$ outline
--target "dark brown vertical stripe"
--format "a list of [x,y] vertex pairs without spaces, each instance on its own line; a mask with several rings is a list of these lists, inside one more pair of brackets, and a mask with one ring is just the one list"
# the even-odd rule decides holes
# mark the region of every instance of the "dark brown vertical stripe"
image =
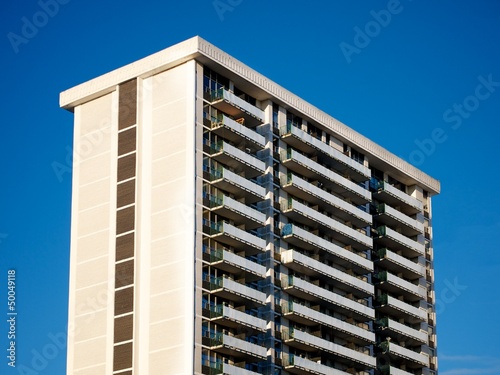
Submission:
[[133,308],[133,287],[127,288],[115,291],[115,316],[127,313],[132,312]]
[[114,342],[116,343],[131,340],[133,337],[133,314],[122,317],[116,318],[114,324]]
[[118,178],[118,182],[134,177],[136,173],[136,153],[131,154],[118,159],[118,172],[117,170]]
[[[124,130],[118,133],[117,190],[116,237],[116,262],[127,259],[127,261],[115,264],[115,288],[127,288],[115,290],[114,321],[114,339],[113,372],[131,369],[133,362],[133,342],[123,343],[125,341],[133,340],[134,304],[134,277],[135,259],[134,232],[119,237],[122,233],[133,231],[135,227],[136,160],[137,156],[136,148],[137,136],[136,118],[137,114],[137,79],[120,84],[119,97],[118,130]],[[119,373],[123,375],[132,375],[132,370]],[[130,313],[124,317],[118,315]],[[119,183],[125,180],[130,180],[123,183]],[[122,157],[119,156],[129,154]]]
[[117,208],[118,208],[135,203],[135,179],[122,183],[120,183],[117,188]]
[[119,156],[136,150],[136,127],[134,127],[119,133],[118,138],[118,154]]
[[133,79],[120,85],[119,102],[119,115],[118,119],[119,125],[119,131],[133,125],[136,123],[137,103],[137,80]]
[[132,343],[125,343],[127,344],[117,345],[114,348],[114,360],[113,371],[117,371],[133,367],[132,366]]
[[115,288],[118,288],[133,284],[134,280],[134,260],[132,259],[115,265]]
[[130,231],[134,229],[135,221],[135,206],[131,206],[117,211],[116,224],[116,231],[117,235],[126,232]]
[[130,233],[123,236],[117,237],[116,242],[116,261],[120,261],[134,256],[134,237],[135,239],[134,233]]

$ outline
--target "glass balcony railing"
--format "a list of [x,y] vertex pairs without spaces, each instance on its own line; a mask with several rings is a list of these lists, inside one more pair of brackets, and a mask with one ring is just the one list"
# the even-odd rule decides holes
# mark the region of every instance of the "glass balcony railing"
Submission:
[[358,162],[324,142],[310,135],[301,129],[291,124],[288,124],[280,128],[280,134],[288,144],[287,136],[292,136],[300,142],[296,147],[300,148],[302,142],[309,146],[324,153],[327,156],[347,167],[358,175],[357,179],[361,181],[369,179],[371,173],[369,168]]
[[339,258],[341,265],[353,267],[354,266],[370,271],[373,271],[373,263],[364,257],[339,246],[312,233],[293,224],[286,224],[282,229],[282,234],[281,234],[285,241],[295,244],[308,250],[312,250],[316,248],[319,248]]
[[370,191],[361,186],[356,183],[345,178],[326,167],[318,163],[303,155],[292,148],[282,151],[281,156],[281,161],[290,169],[295,170],[300,174],[309,178],[320,179],[323,184],[327,187],[343,196],[348,196],[355,204],[363,204],[371,201],[371,195]]

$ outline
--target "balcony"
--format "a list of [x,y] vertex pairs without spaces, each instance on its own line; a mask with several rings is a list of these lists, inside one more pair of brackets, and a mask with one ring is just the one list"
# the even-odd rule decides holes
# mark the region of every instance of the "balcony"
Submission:
[[309,350],[312,348],[330,353],[342,360],[346,360],[350,364],[353,362],[364,367],[376,368],[376,358],[372,357],[369,355],[343,346],[309,333],[301,331],[297,329],[290,328],[288,332],[283,328],[283,340],[290,346],[295,347],[301,350]]
[[247,205],[227,196],[223,195],[219,197],[210,194],[204,193],[204,204],[212,209],[210,210],[227,219],[232,220],[237,225],[245,225],[246,229],[250,230],[264,225],[266,220],[266,215]]
[[350,221],[355,227],[363,227],[372,224],[372,216],[366,212],[326,191],[318,187],[291,173],[281,176],[281,187],[287,192],[303,200],[311,203],[315,205],[320,205],[324,210],[336,215],[336,216],[345,221]]
[[363,298],[374,294],[374,286],[362,280],[327,265],[317,260],[311,258],[294,250],[289,250],[281,253],[281,262],[289,268],[306,275],[314,277],[318,277],[319,276],[328,281],[328,283],[334,283],[336,287],[347,292]]
[[222,367],[223,371],[222,374],[225,375],[258,375],[260,374],[249,370],[226,363],[223,363]]
[[287,242],[298,247],[308,250],[320,249],[335,257],[338,264],[343,267],[347,268],[351,268],[358,273],[362,273],[366,271],[373,271],[373,263],[365,257],[352,252],[334,244],[333,243],[295,225],[291,224],[286,224],[282,230],[282,237]]
[[283,305],[282,308],[283,315],[289,320],[308,326],[323,325],[331,328],[335,330],[338,337],[347,338],[355,343],[364,345],[375,342],[375,334],[372,332],[318,311],[295,302],[288,302]]
[[248,314],[243,311],[238,310],[225,305],[219,305],[215,306],[210,306],[209,309],[204,309],[204,316],[209,317],[211,321],[224,326],[232,328],[236,328],[244,326],[260,332],[265,332],[267,323],[266,321],[257,317]]
[[243,142],[247,143],[249,147],[260,149],[265,147],[266,142],[264,137],[253,130],[236,121],[223,114],[217,118],[212,118],[211,127],[212,132],[234,143],[239,144]]
[[385,341],[378,345],[383,350],[383,354],[388,354],[390,358],[392,358],[396,360],[401,358],[414,363],[427,367],[429,367],[429,356],[425,354],[414,351],[403,347],[388,341]]
[[222,140],[217,142],[212,143],[210,147],[212,159],[224,164],[230,167],[234,170],[238,172],[244,173],[247,178],[252,178],[264,173],[266,168],[265,163],[248,153],[239,149],[228,143]]
[[349,174],[355,181],[359,182],[368,180],[371,174],[370,169],[362,164],[359,163],[337,150],[295,126],[288,124],[280,129],[280,134],[284,142],[309,154],[315,151],[320,151],[323,157],[326,157],[333,168],[343,174]]
[[424,229],[424,223],[411,218],[405,214],[397,210],[386,204],[380,204],[378,207],[378,215],[376,219],[378,223],[400,228],[401,229],[401,233],[407,236],[414,236],[423,233]]
[[212,333],[208,334],[206,333],[202,339],[202,343],[209,348],[222,354],[234,357],[240,359],[244,359],[258,361],[264,360],[267,356],[267,352],[266,348],[261,346],[234,336],[230,336],[222,333]]
[[417,213],[423,211],[423,203],[415,198],[409,195],[385,181],[379,181],[375,179],[371,179],[370,184],[371,188],[376,191],[377,199],[384,202],[389,204],[395,207],[400,207],[401,211],[406,214],[409,215]]
[[245,277],[248,281],[254,281],[258,279],[262,279],[266,277],[266,268],[261,265],[227,250],[222,248],[217,249],[205,247],[204,245],[203,252],[204,250],[203,259],[208,262],[214,267],[223,271],[234,274],[244,273]]
[[414,257],[424,255],[425,249],[425,245],[409,238],[403,235],[388,227],[385,226],[381,226],[377,228],[378,235],[381,236],[377,240],[378,243],[393,249],[394,250],[401,250],[405,256],[410,257]]
[[391,251],[385,248],[378,250],[379,260],[376,262],[383,267],[395,273],[401,273],[405,278],[410,279],[420,278],[425,276],[426,270],[424,266]]
[[354,204],[359,205],[364,204],[371,201],[371,193],[361,186],[354,182],[347,179],[296,151],[297,150],[289,149],[281,152],[281,161],[289,170],[294,171],[307,178],[313,180],[318,180],[325,188],[329,189],[342,196],[350,199]]
[[297,222],[313,228],[320,228],[327,231],[335,239],[358,250],[365,250],[373,247],[373,240],[366,235],[314,209],[292,198],[281,201],[281,210],[283,214]]
[[244,198],[248,204],[265,199],[266,192],[265,188],[225,168],[221,167],[216,169],[203,166],[208,173],[208,178],[212,183],[212,185],[223,190],[233,194],[240,198]]
[[249,103],[225,89],[221,88],[222,89],[215,90],[210,93],[210,98],[212,106],[226,113],[235,118],[244,117],[249,126],[255,126],[263,122],[265,117],[264,111]]
[[379,369],[381,375],[413,375],[413,374],[408,372],[389,365],[383,365],[385,366],[380,366]]
[[384,335],[390,336],[398,341],[402,341],[401,336],[402,335],[413,340],[415,340],[423,344],[428,344],[428,336],[426,332],[414,329],[389,318],[386,317],[381,319],[377,322]]
[[249,302],[261,305],[265,305],[266,301],[266,294],[250,287],[239,283],[224,276],[216,278],[211,278],[209,282],[204,282],[204,287],[212,292],[210,293],[238,303],[244,303]]
[[254,255],[264,251],[266,247],[266,241],[254,235],[236,227],[226,222],[221,221],[217,223],[204,219],[203,220],[203,225],[204,233],[219,242],[233,247],[238,250],[245,250],[246,255]]
[[349,373],[324,365],[319,362],[314,361],[310,359],[305,358],[291,354],[283,354],[283,365],[286,371],[293,374],[305,375],[309,374],[326,375],[350,375]]
[[399,294],[404,295],[405,298],[410,301],[417,301],[426,298],[426,290],[424,287],[412,283],[386,271],[378,272],[378,277],[380,281],[378,285],[380,289],[386,290],[395,294]]
[[356,320],[363,321],[374,319],[375,315],[375,311],[364,304],[330,291],[312,283],[301,279],[295,276],[286,276],[281,279],[282,288],[290,295],[315,303],[323,304],[326,308],[330,308],[333,304],[337,310],[344,315],[355,318]]
[[390,315],[396,318],[407,318],[408,315],[414,318],[419,321],[427,321],[428,317],[427,311],[418,307],[413,306],[405,302],[393,297],[386,294],[381,294],[377,299],[380,306],[377,307],[377,311]]

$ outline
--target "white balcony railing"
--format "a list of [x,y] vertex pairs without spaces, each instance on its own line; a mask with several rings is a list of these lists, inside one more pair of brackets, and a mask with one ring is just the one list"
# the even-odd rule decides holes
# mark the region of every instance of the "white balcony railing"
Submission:
[[419,330],[414,329],[398,322],[391,319],[387,319],[387,324],[388,328],[401,334],[408,337],[413,338],[423,343],[428,343],[428,337],[427,333]]
[[398,310],[414,316],[419,318],[425,321],[427,321],[427,315],[428,315],[426,311],[417,307],[410,305],[409,304],[391,296],[387,296],[387,304],[393,307]]
[[368,179],[371,174],[370,169],[362,164],[357,162],[348,156],[330,146],[318,139],[313,137],[301,129],[295,126],[289,125],[280,130],[280,135],[291,134],[302,140],[303,142],[333,158],[345,165],[356,171]]
[[223,196],[221,204],[231,210],[239,213],[244,216],[257,222],[262,225],[264,224],[266,219],[266,215],[234,199],[227,196]]
[[284,238],[288,235],[293,235],[305,242],[322,249],[332,254],[348,261],[356,264],[368,270],[373,270],[373,262],[363,257],[341,247],[334,244],[333,243],[322,238],[293,224],[287,224],[286,229],[284,228],[282,235]]
[[372,217],[370,214],[343,200],[312,184],[292,174],[288,176],[283,176],[282,181],[282,186],[292,184],[311,195],[316,197],[327,203],[327,204],[335,207],[354,216],[367,223],[372,224]]
[[381,185],[382,189],[391,195],[410,206],[414,207],[420,211],[422,211],[423,207],[423,203],[415,198],[396,188],[387,182],[382,180]]
[[241,137],[245,138],[257,144],[262,147],[265,147],[265,137],[259,134],[253,130],[239,123],[225,115],[222,115],[222,121],[218,122],[214,122],[211,129],[216,129],[221,127],[225,127],[229,129],[233,132],[237,134]]
[[289,359],[284,361],[285,369],[294,368],[305,371],[309,373],[323,375],[350,375],[349,373],[327,366],[318,362],[313,361],[309,359],[298,356],[289,355]]
[[225,277],[221,277],[221,283],[220,287],[229,291],[235,294],[246,297],[252,300],[260,303],[265,305],[266,299],[266,294],[230,279]]
[[239,162],[248,166],[262,173],[266,172],[265,171],[266,167],[264,162],[249,154],[237,148],[226,142],[223,141],[218,143],[211,146],[216,153],[224,153],[230,156],[235,159]]
[[368,283],[346,273],[326,265],[323,263],[313,259],[294,250],[289,250],[281,253],[281,260],[283,264],[296,263],[304,266],[320,274],[338,281],[339,282],[350,286],[370,295],[374,295],[374,286]]
[[392,342],[383,342],[381,345],[385,352],[388,352],[396,355],[400,357],[411,361],[416,362],[427,367],[429,366],[429,356],[425,354],[416,352],[398,345]]
[[222,256],[224,261],[231,264],[235,265],[239,268],[247,270],[262,277],[265,277],[266,271],[265,267],[250,260],[237,255],[233,253],[223,249]]
[[383,228],[382,231],[385,236],[394,240],[407,248],[411,249],[417,252],[422,255],[424,255],[425,249],[425,245],[409,238],[405,236],[386,226],[378,228]]
[[264,320],[241,311],[232,308],[228,306],[223,306],[223,310],[222,315],[227,318],[231,320],[239,322],[244,325],[261,331],[265,331],[266,329],[267,322]]
[[387,249],[384,249],[383,257],[398,265],[411,271],[416,274],[424,276],[426,271],[425,267],[423,265],[414,262],[406,258]]
[[421,297],[422,299],[426,299],[426,289],[420,285],[416,285],[393,274],[389,272],[384,272],[385,276],[385,281],[399,288]]
[[405,225],[419,232],[423,232],[424,230],[424,225],[423,223],[411,218],[408,216],[388,205],[384,204],[382,205],[383,209],[382,209],[385,214],[392,217]]
[[254,235],[236,227],[224,221],[221,225],[221,232],[242,242],[249,244],[249,245],[260,249],[265,250],[266,245],[266,241]]
[[256,344],[231,336],[224,334],[223,337],[223,345],[239,352],[244,352],[263,359],[267,356],[267,352],[266,348]]
[[259,373],[255,372],[239,367],[232,365],[228,363],[223,363],[223,374],[226,375],[259,375]]
[[266,192],[265,188],[225,168],[222,168],[220,175],[213,177],[215,179],[222,178],[233,184],[243,190],[250,192],[255,195],[263,199],[265,198]]
[[230,92],[224,89],[221,89],[216,92],[214,96],[214,100],[219,100],[221,99],[227,102],[258,119],[262,122],[265,117],[264,111],[261,110],[255,106],[249,103]]

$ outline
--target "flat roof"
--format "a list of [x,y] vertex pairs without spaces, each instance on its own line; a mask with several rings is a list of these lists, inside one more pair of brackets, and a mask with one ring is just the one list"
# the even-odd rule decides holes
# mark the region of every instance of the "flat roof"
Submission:
[[[266,93],[267,97],[258,96],[259,100],[270,99],[277,102],[282,106],[292,108],[309,119],[332,130],[342,141],[365,153],[371,163],[381,169],[389,169],[393,177],[408,185],[417,184],[428,190],[431,195],[438,194],[440,190],[440,182],[336,119],[292,93],[198,36],[189,39],[158,52],[83,83],[64,91],[60,95],[60,107],[72,111],[74,107],[115,90],[117,85],[121,83],[137,77],[146,78],[193,59],[197,59],[202,63],[209,65],[215,64],[236,77],[241,77],[260,91]],[[372,156],[376,159],[376,163],[372,163]]]

